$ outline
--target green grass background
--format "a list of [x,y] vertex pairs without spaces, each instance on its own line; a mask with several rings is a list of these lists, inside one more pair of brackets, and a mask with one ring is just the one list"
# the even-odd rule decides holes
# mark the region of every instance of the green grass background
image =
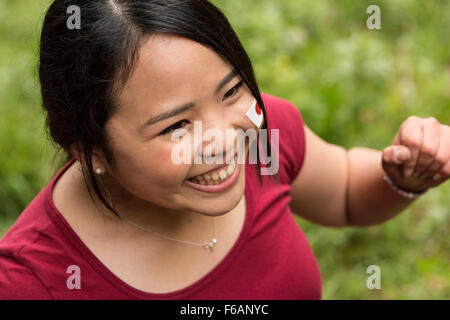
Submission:
[[[360,146],[381,150],[390,144],[401,123],[409,116],[436,117],[441,123],[450,124],[450,1],[442,0],[419,1],[407,0],[385,1],[317,0],[215,0],[215,4],[225,12],[251,57],[261,91],[286,98],[298,107],[309,127],[328,142],[349,148]],[[323,299],[450,299],[450,185],[447,183],[430,191],[397,217],[381,225],[368,228],[333,229],[317,226],[298,218],[298,223],[306,232],[323,274]],[[37,73],[38,39],[48,0],[1,0],[0,5],[0,181],[0,237],[8,230],[20,213],[46,184],[58,168],[58,162],[51,162],[55,149],[46,138]],[[381,30],[366,29],[366,7],[375,3],[381,7]],[[366,288],[367,267],[373,264],[381,267],[381,290],[370,290]]]

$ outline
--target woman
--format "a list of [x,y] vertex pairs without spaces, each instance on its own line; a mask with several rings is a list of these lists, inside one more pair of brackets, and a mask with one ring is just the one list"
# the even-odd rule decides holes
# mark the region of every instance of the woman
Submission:
[[[78,1],[54,0],[46,15],[41,36],[39,71],[44,108],[47,113],[47,125],[52,140],[66,152],[68,161],[29,205],[0,242],[0,299],[321,299],[321,279],[317,263],[306,238],[294,219],[292,212],[321,225],[337,227],[379,224],[395,216],[427,190],[446,181],[450,174],[450,128],[432,119],[408,118],[402,125],[390,146],[382,152],[364,148],[346,149],[323,141],[306,126],[299,111],[289,101],[259,92],[250,60],[227,20],[219,10],[206,0],[134,1],[116,0]],[[179,144],[172,139],[175,132],[194,133],[196,120],[206,129],[214,129],[226,137],[225,130],[268,130],[279,168],[274,175],[261,175],[263,165],[249,163],[250,141],[245,142],[245,164],[238,161],[236,140],[227,140],[208,153],[224,160],[225,165],[191,161],[180,164],[173,161],[174,150]],[[67,8],[72,5],[80,9],[80,28],[68,28]],[[190,144],[191,156],[208,154],[206,143]],[[265,121],[258,123],[248,112],[257,113]]]

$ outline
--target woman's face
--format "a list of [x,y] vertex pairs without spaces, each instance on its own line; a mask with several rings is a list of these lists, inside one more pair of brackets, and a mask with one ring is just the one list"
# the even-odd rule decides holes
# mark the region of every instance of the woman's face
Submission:
[[[169,209],[177,211],[194,212],[212,216],[221,215],[233,209],[239,202],[244,194],[245,180],[245,165],[237,163],[235,171],[239,173],[234,180],[230,169],[231,176],[223,180],[231,179],[235,182],[215,192],[200,190],[187,180],[203,175],[204,182],[197,180],[196,184],[209,185],[204,174],[222,165],[219,164],[194,163],[194,150],[204,154],[212,141],[191,141],[192,150],[189,163],[176,164],[172,159],[172,150],[180,142],[171,140],[171,129],[184,128],[194,137],[194,121],[201,121],[203,132],[208,129],[215,129],[223,136],[223,145],[216,149],[211,154],[221,154],[224,163],[237,152],[237,139],[227,140],[226,129],[257,129],[245,115],[253,101],[253,96],[246,85],[238,86],[241,81],[240,76],[226,77],[234,70],[218,54],[196,42],[176,36],[158,35],[151,38],[142,46],[136,68],[120,94],[118,111],[105,126],[110,139],[118,169],[113,171],[103,162],[109,174],[115,182],[115,192],[128,203],[145,203],[161,210]],[[145,125],[151,119],[191,103],[192,106],[173,116]],[[246,156],[248,149],[248,142],[244,151]]]

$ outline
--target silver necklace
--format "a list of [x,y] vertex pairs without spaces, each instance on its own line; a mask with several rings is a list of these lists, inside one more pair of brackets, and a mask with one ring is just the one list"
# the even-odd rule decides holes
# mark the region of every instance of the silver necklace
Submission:
[[[216,230],[216,217],[213,217],[214,231],[214,235],[212,240],[211,241],[207,241],[203,243],[186,241],[173,238],[144,228],[125,218],[124,217],[120,217],[121,219],[137,228],[138,228],[143,231],[149,233],[159,236],[168,240],[170,240],[189,245],[200,246],[210,250],[211,252],[214,251],[215,244],[217,243]],[[105,189],[108,194],[110,202],[111,207],[113,207],[112,198],[110,193],[108,189],[106,187]]]

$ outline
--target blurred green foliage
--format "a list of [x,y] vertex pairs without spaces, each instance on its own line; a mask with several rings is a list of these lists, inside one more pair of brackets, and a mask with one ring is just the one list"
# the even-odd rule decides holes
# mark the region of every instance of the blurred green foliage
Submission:
[[[261,91],[287,99],[299,108],[307,125],[326,141],[349,148],[360,146],[381,150],[390,144],[401,123],[409,116],[436,117],[441,123],[450,124],[450,0],[417,1],[411,0],[382,1],[318,0],[214,0],[231,22],[252,60]],[[328,299],[450,299],[450,185],[446,183],[418,200],[400,215],[382,225],[368,228],[331,229],[317,226],[297,217],[298,222],[307,235],[321,268],[323,281],[323,298]],[[19,214],[46,184],[58,168],[57,162],[50,162],[55,149],[46,138],[37,73],[39,32],[49,0],[1,0],[0,6],[0,149],[3,156],[0,160],[0,237],[6,232]],[[368,30],[366,26],[366,8],[373,3],[379,5],[381,10],[381,30]],[[381,290],[370,290],[366,288],[367,267],[373,264],[381,267]]]

